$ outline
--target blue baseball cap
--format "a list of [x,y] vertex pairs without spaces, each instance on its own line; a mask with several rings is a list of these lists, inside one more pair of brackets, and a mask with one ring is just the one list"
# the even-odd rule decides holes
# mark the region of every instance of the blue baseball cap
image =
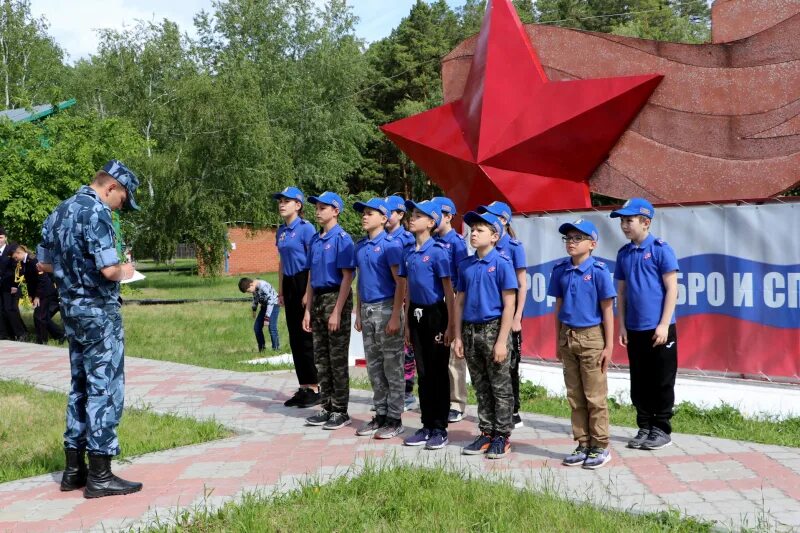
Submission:
[[382,199],[378,198],[373,198],[365,202],[357,202],[353,204],[354,209],[359,213],[363,213],[365,208],[369,208],[378,211],[385,216],[389,216],[389,211],[385,203]]
[[465,223],[471,226],[476,223],[481,222],[488,224],[493,227],[500,237],[502,237],[504,233],[504,228],[502,223],[498,216],[488,212],[483,213],[479,213],[475,211],[471,211],[466,213],[463,218]]
[[140,183],[136,175],[125,165],[116,159],[112,159],[103,167],[103,171],[114,178],[118,182],[127,189],[127,197],[123,207],[126,209],[141,210],[135,201],[134,194]]
[[616,218],[624,216],[632,216],[641,215],[651,219],[655,216],[655,210],[651,203],[645,199],[636,197],[628,200],[624,203],[623,207],[614,211],[610,215],[611,218]]
[[565,236],[571,229],[573,229],[591,237],[593,241],[598,241],[599,235],[596,226],[590,221],[583,219],[579,219],[571,223],[564,223],[559,228],[559,232]]
[[330,205],[341,210],[342,210],[344,205],[342,200],[340,196],[332,191],[326,191],[318,196],[312,196],[308,198],[308,201],[313,204],[321,203],[323,204]]
[[278,200],[284,198],[299,201],[302,205],[305,201],[303,192],[299,188],[290,186],[279,192],[272,195],[273,199]]
[[416,209],[435,221],[435,227],[438,227],[441,220],[441,212],[438,204],[430,200],[427,200],[419,202],[415,202],[409,199],[405,204],[408,211]]
[[442,213],[444,214],[457,215],[456,207],[454,203],[450,198],[444,197],[435,197],[431,200],[438,204]]
[[480,206],[475,210],[479,213],[483,213],[487,212],[495,215],[504,218],[507,223],[511,221],[512,217],[512,212],[510,207],[505,203],[498,201],[494,201],[487,205]]
[[399,211],[406,212],[406,200],[400,196],[395,195],[386,197],[384,201],[387,207],[391,211]]

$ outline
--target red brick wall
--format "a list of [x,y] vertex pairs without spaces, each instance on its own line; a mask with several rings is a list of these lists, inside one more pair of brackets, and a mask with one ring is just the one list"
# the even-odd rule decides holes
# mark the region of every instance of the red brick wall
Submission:
[[230,228],[228,232],[229,242],[235,245],[235,249],[230,250],[230,255],[227,262],[227,275],[235,275],[246,273],[277,272],[279,258],[275,242],[275,229],[269,229],[252,232],[247,228]]

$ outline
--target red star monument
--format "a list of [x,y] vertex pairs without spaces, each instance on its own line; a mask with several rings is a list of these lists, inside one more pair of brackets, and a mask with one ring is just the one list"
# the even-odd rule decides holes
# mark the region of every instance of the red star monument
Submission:
[[570,81],[549,81],[510,0],[489,0],[462,99],[383,126],[381,130],[452,198],[461,212],[495,200],[507,202],[518,212],[590,207],[588,180],[633,120],[662,79],[660,75],[649,75]]

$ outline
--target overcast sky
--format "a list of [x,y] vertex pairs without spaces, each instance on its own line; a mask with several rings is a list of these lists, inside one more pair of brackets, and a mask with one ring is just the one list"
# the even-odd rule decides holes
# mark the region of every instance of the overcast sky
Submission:
[[[50,25],[49,32],[69,55],[69,61],[73,62],[96,51],[98,42],[95,30],[102,28],[120,29],[134,25],[137,20],[159,21],[166,18],[178,23],[182,30],[193,35],[193,15],[203,9],[211,11],[212,0],[31,0],[31,8],[34,16],[45,15]],[[357,29],[358,36],[370,42],[387,36],[391,31],[409,11],[415,0],[347,0],[360,20]],[[447,0],[453,6],[463,4],[463,0]]]

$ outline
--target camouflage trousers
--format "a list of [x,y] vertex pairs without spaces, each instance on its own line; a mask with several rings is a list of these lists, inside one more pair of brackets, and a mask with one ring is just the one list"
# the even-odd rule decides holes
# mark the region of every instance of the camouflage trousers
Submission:
[[332,313],[339,295],[339,291],[323,294],[315,294],[312,302],[311,319],[315,362],[319,380],[322,408],[330,412],[347,413],[349,400],[349,347],[351,327],[352,299],[352,292],[348,295],[341,313],[341,318],[339,330],[331,333],[328,329],[328,320]]
[[118,310],[107,312],[97,309],[91,309],[98,314],[88,315],[66,312],[63,320],[69,344],[71,375],[71,385],[66,412],[66,430],[64,434],[64,447],[72,449],[86,449],[93,455],[116,455],[120,453],[117,431],[124,407],[124,334],[121,315]]
[[361,304],[361,315],[362,333],[368,374],[373,390],[373,403],[377,414],[400,420],[404,408],[404,357],[403,317],[401,312],[401,329],[399,333],[389,336],[385,331],[393,310],[393,298],[378,302]]
[[462,337],[465,355],[472,383],[476,393],[478,405],[479,431],[492,435],[510,436],[513,426],[512,417],[513,397],[510,368],[510,360],[508,356],[501,364],[493,361],[493,350],[500,328],[500,319],[484,323],[464,323],[462,329]]

